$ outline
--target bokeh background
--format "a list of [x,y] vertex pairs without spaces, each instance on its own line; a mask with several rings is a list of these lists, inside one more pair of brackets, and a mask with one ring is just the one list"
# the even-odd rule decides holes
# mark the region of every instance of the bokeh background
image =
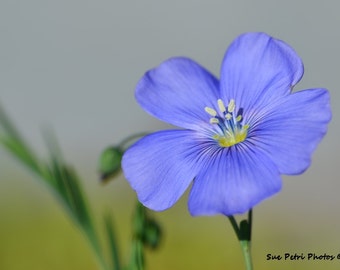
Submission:
[[[257,206],[254,211],[253,252],[255,269],[339,269],[340,261],[266,261],[266,254],[303,253],[340,254],[339,137],[339,98],[340,29],[339,2],[335,0],[235,1],[191,1],[187,0],[157,1],[124,1],[110,0],[84,1],[76,0],[42,1],[36,0],[27,1],[0,0],[0,102],[25,136],[40,155],[47,156],[41,133],[44,128],[52,128],[57,136],[67,160],[79,171],[93,211],[98,218],[107,210],[114,214],[123,258],[128,254],[129,229],[135,196],[121,174],[115,181],[103,186],[97,180],[97,159],[102,149],[135,132],[164,129],[169,127],[145,113],[134,100],[134,86],[143,73],[171,56],[189,56],[218,75],[221,61],[228,44],[239,34],[248,31],[264,31],[291,44],[305,62],[305,76],[295,89],[318,87],[328,88],[332,97],[333,119],[327,135],[314,154],[312,167],[302,176],[284,177],[283,191]],[[96,269],[97,265],[85,240],[46,187],[2,149],[0,149],[0,269],[8,270],[29,269]],[[160,251],[147,253],[148,269],[243,269],[244,265],[238,243],[226,217],[191,217],[186,210],[186,196],[170,210],[154,215],[162,224],[166,233]]]

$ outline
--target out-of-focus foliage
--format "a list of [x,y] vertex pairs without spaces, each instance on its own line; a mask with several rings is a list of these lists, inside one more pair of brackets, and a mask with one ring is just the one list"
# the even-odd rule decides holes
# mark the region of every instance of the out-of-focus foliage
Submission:
[[[56,142],[51,135],[47,136],[47,140],[50,154],[48,161],[39,159],[36,155],[26,143],[11,122],[2,108],[0,108],[0,142],[5,148],[9,152],[21,162],[30,170],[34,172],[38,178],[44,182],[56,196],[61,203],[68,214],[85,236],[93,250],[101,269],[106,270],[112,269],[117,270],[122,269],[112,218],[109,214],[104,217],[105,231],[104,230],[105,237],[108,243],[109,253],[109,261],[105,256],[99,240],[98,231],[94,224],[94,220],[89,209],[87,197],[81,186],[81,182],[75,171],[64,160],[58,147]],[[149,247],[154,248],[158,247],[160,236],[160,228],[156,221],[150,219],[145,208],[138,203],[132,226],[132,241],[130,261],[125,269],[141,270],[145,269],[144,256],[144,247]],[[100,160],[100,167],[101,179],[104,180],[112,177],[119,172],[121,159],[123,153],[124,145],[128,141],[124,140],[120,146],[106,149],[103,153]],[[136,229],[136,224],[140,225]]]

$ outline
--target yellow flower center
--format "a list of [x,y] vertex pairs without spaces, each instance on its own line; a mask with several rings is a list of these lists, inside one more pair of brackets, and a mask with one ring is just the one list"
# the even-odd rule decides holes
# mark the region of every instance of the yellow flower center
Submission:
[[241,109],[238,110],[237,114],[234,113],[235,109],[235,102],[232,98],[226,108],[224,103],[221,99],[217,99],[217,103],[220,113],[218,114],[216,110],[209,107],[205,107],[205,111],[211,116],[210,120],[210,124],[217,125],[220,129],[212,138],[218,142],[219,146],[224,147],[230,147],[244,141],[247,137],[249,126],[248,124],[242,124],[243,118],[242,116],[243,110]]

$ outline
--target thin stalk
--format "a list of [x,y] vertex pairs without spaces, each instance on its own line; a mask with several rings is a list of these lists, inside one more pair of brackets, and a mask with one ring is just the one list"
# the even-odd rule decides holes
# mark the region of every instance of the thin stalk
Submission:
[[239,240],[240,237],[240,230],[237,223],[235,218],[232,216],[228,216],[229,219],[236,235]]
[[149,132],[143,132],[135,134],[129,136],[123,140],[119,143],[120,148],[123,152],[127,150],[131,144],[131,142],[132,142],[137,139],[145,136],[151,133]]
[[240,242],[242,251],[244,258],[246,266],[246,270],[252,270],[253,268],[252,264],[251,251],[251,245],[250,241],[245,240],[241,240]]
[[247,220],[242,220],[239,225],[236,220],[233,216],[228,216],[229,219],[237,237],[240,242],[242,252],[244,257],[246,268],[246,270],[253,270],[252,260],[251,253],[251,241],[252,219],[252,209],[250,209],[248,213],[248,217]]
[[252,224],[252,209],[250,209],[248,213],[248,228],[249,226],[248,235],[249,233],[248,237],[248,240],[251,241]]

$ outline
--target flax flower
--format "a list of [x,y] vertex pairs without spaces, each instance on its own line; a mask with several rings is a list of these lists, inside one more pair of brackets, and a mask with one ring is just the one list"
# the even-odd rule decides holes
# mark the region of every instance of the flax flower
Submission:
[[293,49],[288,45],[263,33],[246,33],[235,39],[228,49],[223,60],[219,79],[191,59],[180,57],[169,59],[145,74],[137,84],[135,95],[138,102],[143,109],[158,119],[181,128],[156,132],[145,137],[134,144],[123,156],[122,167],[127,180],[136,192],[140,201],[147,207],[157,211],[165,210],[175,204],[189,186],[193,182],[189,197],[188,207],[191,215],[210,215],[219,214],[230,215],[244,213],[263,200],[281,190],[281,174],[293,175],[302,173],[310,166],[312,153],[326,132],[331,116],[328,91],[320,88],[291,92],[303,74],[303,65],[301,60]]

